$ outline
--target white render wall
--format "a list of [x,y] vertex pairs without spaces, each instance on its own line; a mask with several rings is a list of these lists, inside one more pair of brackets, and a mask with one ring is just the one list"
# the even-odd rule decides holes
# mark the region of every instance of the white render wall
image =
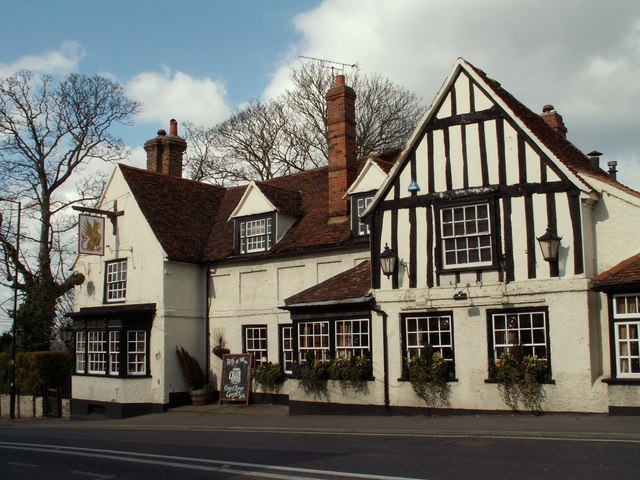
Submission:
[[[407,313],[453,312],[453,323],[456,381],[451,383],[450,408],[461,409],[493,410],[508,409],[500,397],[497,384],[484,382],[488,379],[488,330],[487,310],[492,309],[521,307],[525,308],[548,307],[549,343],[553,384],[544,384],[546,399],[543,404],[544,411],[595,412],[607,412],[606,385],[600,381],[600,372],[592,372],[590,343],[594,335],[597,342],[601,341],[600,332],[589,328],[589,296],[596,295],[587,291],[587,280],[565,280],[552,279],[478,286],[474,285],[464,289],[468,294],[467,300],[453,300],[453,294],[459,289],[452,286],[427,289],[380,290],[374,292],[379,308],[388,314],[390,406],[428,406],[415,395],[409,382],[399,381],[402,375],[402,331],[400,314]],[[383,376],[379,349],[374,355],[374,375],[377,379]],[[382,322],[373,317],[374,344],[382,335]]]
[[156,303],[156,311],[151,330],[149,358],[151,378],[116,378],[103,376],[73,375],[73,398],[106,402],[168,404],[170,392],[186,390],[175,352],[176,343],[182,345],[201,361],[204,367],[205,355],[205,323],[204,319],[205,305],[204,266],[166,261],[166,255],[139,208],[120,171],[117,167],[106,188],[99,209],[109,210],[113,209],[113,202],[117,200],[117,208],[126,213],[118,218],[118,235],[114,237],[111,221],[105,220],[105,253],[104,257],[80,255],[75,263],[75,270],[85,275],[87,280],[75,291],[75,312],[81,308],[122,305],[122,303],[103,304],[105,269],[105,262],[121,258],[127,258],[127,281],[126,304]]
[[[274,259],[256,259],[252,262],[220,265],[212,267],[210,274],[210,318],[212,347],[217,334],[223,334],[232,353],[239,353],[243,351],[242,338],[242,325],[267,325],[268,360],[274,363],[279,363],[279,325],[292,323],[288,311],[277,308],[284,305],[284,300],[290,296],[351,268],[369,258],[368,247],[347,251],[301,255],[289,258],[285,257]],[[219,364],[216,357],[212,356],[213,373],[218,380]]]

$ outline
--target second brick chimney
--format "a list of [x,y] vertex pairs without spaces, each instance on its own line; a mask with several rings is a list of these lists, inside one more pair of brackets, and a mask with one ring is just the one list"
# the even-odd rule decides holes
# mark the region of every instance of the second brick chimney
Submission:
[[339,223],[348,221],[348,200],[343,198],[349,187],[357,175],[356,156],[356,132],[355,103],[356,95],[353,89],[345,84],[345,75],[336,75],[335,84],[326,94],[327,108],[328,173],[328,201],[329,223]]
[[540,117],[555,131],[561,134],[566,139],[567,128],[565,126],[561,115],[556,112],[553,105],[548,104],[543,107],[543,112]]
[[182,137],[178,136],[177,127],[177,121],[171,118],[170,125],[169,136],[164,129],[158,130],[156,137],[145,142],[144,147],[147,154],[147,170],[172,176],[178,177],[182,177],[182,163],[183,155],[187,147],[186,141]]

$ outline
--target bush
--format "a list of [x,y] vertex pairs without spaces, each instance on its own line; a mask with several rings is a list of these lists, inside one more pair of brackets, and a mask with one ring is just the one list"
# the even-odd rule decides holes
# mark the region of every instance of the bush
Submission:
[[272,391],[277,390],[285,380],[285,375],[279,364],[268,363],[260,364],[253,370],[253,379],[257,387],[261,388],[264,391]]
[[329,366],[329,379],[341,382],[341,387],[346,388],[351,387],[358,391],[366,391],[366,381],[371,379],[372,375],[372,367],[370,358],[362,356],[348,358],[340,357],[332,360]]
[[406,373],[406,377],[410,382],[415,393],[428,404],[433,405],[449,405],[449,400],[450,390],[448,382],[449,372],[449,365],[438,352],[433,352],[432,348],[427,346],[422,354],[411,358],[405,363]]
[[[69,352],[47,351],[45,352],[20,352],[16,354],[16,389],[19,394],[42,396],[46,387],[56,388],[63,386],[66,380],[72,372],[73,358]],[[11,353],[0,353],[0,384],[6,385],[5,389],[8,390],[11,380]]]
[[310,395],[318,396],[324,392],[326,392],[327,386],[327,381],[329,378],[329,361],[315,360],[311,361],[307,359],[306,363],[298,369],[298,378],[300,382],[300,385],[305,392]]
[[521,405],[533,413],[540,413],[542,409],[542,403],[545,397],[543,389],[543,382],[547,379],[548,366],[546,361],[532,355],[527,355],[522,347],[514,347],[511,353],[502,354],[493,367],[493,374],[498,383],[499,391],[506,404],[515,411],[519,410]]

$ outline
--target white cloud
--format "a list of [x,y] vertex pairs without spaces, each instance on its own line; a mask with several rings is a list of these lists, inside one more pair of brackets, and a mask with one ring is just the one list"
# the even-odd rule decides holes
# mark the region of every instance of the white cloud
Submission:
[[73,72],[77,70],[80,62],[85,56],[85,49],[78,41],[71,40],[63,42],[59,49],[46,52],[40,55],[28,55],[21,58],[12,64],[0,63],[0,76],[4,77],[12,74],[20,70],[29,70],[40,73],[59,74],[64,74]]
[[127,94],[142,103],[142,112],[136,120],[149,123],[167,125],[171,118],[175,118],[179,124],[188,121],[198,125],[210,126],[230,116],[231,110],[227,103],[225,86],[220,82],[209,78],[195,78],[178,71],[172,72],[166,67],[163,72],[141,72],[126,83]]
[[[506,0],[427,2],[420,0],[365,0],[358,2],[347,0],[325,0],[316,8],[295,17],[294,24],[304,39],[292,48],[288,61],[293,62],[299,54],[357,64],[363,72],[381,74],[416,93],[428,104],[441,86],[456,58],[462,56],[496,80],[534,112],[540,112],[543,104],[552,103],[563,116],[569,131],[569,139],[584,151],[599,150],[605,154],[601,161],[618,160],[620,180],[640,189],[640,140],[636,110],[640,100],[640,4],[634,0],[541,2],[537,0]],[[282,92],[288,85],[288,64],[283,64],[272,76],[272,81],[262,95],[270,97]]]

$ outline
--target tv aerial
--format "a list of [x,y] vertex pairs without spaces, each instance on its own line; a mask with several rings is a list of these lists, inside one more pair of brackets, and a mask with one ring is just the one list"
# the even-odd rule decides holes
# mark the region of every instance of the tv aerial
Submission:
[[350,64],[331,60],[301,55],[299,55],[299,58],[315,61],[319,62],[320,66],[324,68],[330,68],[332,72],[332,75],[335,75],[336,69],[340,74],[344,74],[345,68],[350,68],[357,69],[359,68],[357,63]]

